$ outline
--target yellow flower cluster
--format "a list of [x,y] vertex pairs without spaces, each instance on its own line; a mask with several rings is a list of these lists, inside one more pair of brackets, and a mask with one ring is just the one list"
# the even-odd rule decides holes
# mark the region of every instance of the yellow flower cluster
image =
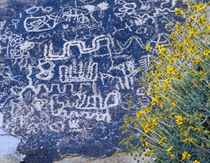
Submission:
[[184,141],[183,139],[182,142],[188,143],[192,142],[193,143],[197,142],[197,140],[190,137],[188,139],[187,137]]
[[183,156],[182,160],[188,159],[192,156],[187,152],[186,151],[181,155]]
[[169,156],[170,154],[172,160],[173,158],[174,160],[174,156],[171,152],[171,151],[174,146],[171,146],[167,151]]
[[183,117],[181,116],[177,116],[176,119],[177,117],[176,122],[178,125],[182,125],[183,123]]
[[146,46],[146,50],[149,51],[153,50],[152,49],[152,47],[150,46]]
[[[180,140],[179,144],[195,146],[198,149],[202,150],[208,146],[208,142],[205,137],[208,137],[209,131],[204,127],[202,125],[208,117],[204,116],[203,113],[209,113],[209,104],[202,104],[196,101],[204,94],[201,94],[197,97],[196,91],[208,94],[207,90],[209,87],[209,52],[210,54],[209,44],[210,26],[207,19],[207,7],[203,4],[187,3],[190,8],[186,11],[179,9],[176,11],[176,15],[185,17],[186,21],[185,23],[178,23],[169,27],[173,30],[169,39],[171,43],[167,45],[159,45],[153,48],[149,45],[147,45],[145,50],[155,52],[159,55],[152,58],[149,70],[145,72],[142,67],[138,69],[142,74],[139,84],[144,94],[150,97],[151,102],[147,103],[140,101],[141,109],[139,109],[139,105],[133,106],[138,109],[135,120],[133,117],[126,118],[124,128],[127,132],[134,126],[135,132],[131,132],[133,135],[138,130],[141,134],[140,140],[143,148],[147,150],[146,156],[153,156],[157,159],[164,162],[161,158],[166,155],[168,158],[176,160],[178,162],[184,162],[181,160],[194,159],[190,162],[198,163],[199,157],[195,157],[191,158],[190,152],[186,149],[176,152],[174,151],[183,148],[178,146],[172,141],[173,137],[176,141]],[[128,149],[132,148],[131,142],[126,142]],[[199,111],[202,110],[202,115]],[[138,139],[136,135],[136,140]]]

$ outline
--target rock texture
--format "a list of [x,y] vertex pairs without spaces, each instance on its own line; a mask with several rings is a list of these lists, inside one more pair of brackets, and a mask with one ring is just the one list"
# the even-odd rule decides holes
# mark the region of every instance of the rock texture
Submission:
[[[99,158],[112,155],[117,149],[122,148],[119,144],[123,137],[120,133],[119,128],[123,123],[124,115],[128,114],[127,100],[132,94],[148,103],[149,99],[142,92],[138,84],[138,80],[141,75],[136,69],[141,66],[144,71],[148,69],[153,52],[149,53],[145,50],[146,45],[156,46],[160,43],[164,45],[168,43],[166,39],[170,32],[165,29],[167,23],[175,22],[177,18],[173,14],[176,8],[182,5],[178,0],[157,0],[151,1],[137,0],[23,0],[5,0],[0,2],[0,114],[1,128],[11,135],[1,137],[3,143],[12,138],[19,138],[10,148],[10,144],[6,147],[25,155],[24,163],[49,163],[67,154],[80,155],[91,158]],[[115,161],[115,158],[107,158],[103,161]]]
[[[53,163],[136,163],[136,160],[132,159],[134,158],[130,156],[125,153],[122,153],[120,154],[116,157],[109,157],[98,159],[90,159],[80,156],[71,157],[73,156],[67,156],[63,158],[58,161],[54,161]],[[153,161],[152,159],[148,157],[143,157],[145,158],[139,158],[140,162],[141,163],[152,163]]]
[[16,152],[18,144],[20,143],[20,139],[16,137],[9,134],[1,129],[0,130],[0,163],[17,163],[21,161],[24,157],[23,155],[19,154]]
[[[117,157],[113,157],[99,158],[98,159],[94,158],[90,159],[85,157],[79,156],[69,156],[63,157],[56,161],[53,161],[53,163],[136,163],[136,160],[132,159],[134,158],[124,153],[121,153],[123,154],[119,154]],[[16,158],[18,157],[9,156],[1,157],[0,160],[1,163],[20,163],[20,159]],[[144,159],[140,158],[139,161],[140,159],[140,163],[151,163],[154,161],[151,158],[147,157],[143,158]]]

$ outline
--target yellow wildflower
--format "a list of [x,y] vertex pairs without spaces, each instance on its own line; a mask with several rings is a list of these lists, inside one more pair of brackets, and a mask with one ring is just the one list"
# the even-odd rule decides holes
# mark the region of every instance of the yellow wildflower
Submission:
[[172,160],[173,158],[174,160],[174,156],[171,152],[171,151],[174,146],[171,146],[167,151],[169,156],[170,154]]
[[159,45],[157,46],[160,52],[162,52],[164,49],[163,45]]
[[192,142],[193,143],[198,141],[196,139],[192,139],[190,136],[188,139],[187,137],[184,141],[183,139],[182,142],[188,143]]
[[176,119],[177,117],[176,122],[178,125],[182,125],[183,124],[182,120],[183,120],[182,116],[177,116]]
[[173,72],[173,68],[170,66],[167,67],[167,72],[169,75]]
[[175,76],[176,79],[181,80],[184,78],[181,76]]
[[189,51],[188,52],[194,55],[196,55],[196,53],[197,47],[195,45],[191,45]]
[[177,103],[175,102],[173,103],[172,103],[171,107],[174,108],[175,108]]
[[172,154],[170,154],[172,160],[173,158],[174,160],[174,155]]
[[188,45],[189,43],[190,45],[190,41],[186,39],[185,38],[184,43]]
[[170,152],[174,146],[172,146],[167,150],[168,154],[172,153]]
[[202,82],[206,79],[202,78],[198,80],[200,81],[201,82]]
[[181,59],[181,56],[176,54],[173,56],[177,59]]
[[[190,28],[190,33],[194,35],[196,35],[198,33],[198,29],[194,28],[192,28],[191,30]],[[193,46],[195,46],[194,44]]]
[[198,65],[198,62],[194,61],[192,61],[192,65]]
[[172,82],[173,81],[169,78],[167,79],[165,79],[165,81],[167,84]]
[[156,68],[160,68],[161,67],[160,63],[157,63],[156,66]]
[[170,90],[170,86],[168,84],[164,84],[163,89],[164,92]]
[[204,56],[208,56],[208,55],[210,52],[210,50],[205,50],[204,52]]
[[169,60],[170,64],[174,64],[175,63],[175,59],[173,58],[169,58]]
[[143,146],[147,147],[149,145],[146,141],[144,144],[143,142]]
[[167,137],[163,137],[159,142],[160,145],[164,146],[165,145],[164,141],[166,138]]
[[190,132],[186,131],[182,134],[186,137],[190,134],[188,133]]
[[149,51],[153,50],[152,49],[152,47],[148,45],[147,47],[146,45],[146,50]]
[[188,57],[185,53],[182,57],[184,59],[188,59]]
[[189,143],[190,143],[189,139],[187,137],[184,141],[183,139],[182,142]]
[[192,163],[200,163],[200,162],[196,160]]
[[206,74],[201,70],[199,74],[204,78],[206,77]]
[[198,141],[195,139],[191,139],[193,138],[189,137],[189,141],[193,143],[196,142]]
[[143,128],[146,134],[147,133],[149,132],[149,128],[147,123],[144,127],[143,125]]
[[155,75],[157,79],[163,78],[162,77],[162,72],[156,71],[155,70]]
[[183,44],[179,44],[178,47],[179,51],[182,52],[184,51],[185,47]]
[[170,116],[169,117],[173,119],[177,113],[174,113],[170,114]]
[[198,11],[206,10],[207,8],[204,4],[200,3],[197,7],[198,7]]
[[178,72],[177,68],[174,68],[172,72],[173,76],[174,75]]
[[179,8],[178,8],[175,13],[178,17],[179,16],[183,15],[183,11]]
[[139,111],[136,116],[138,117],[142,117],[143,115],[142,111]]
[[188,159],[192,156],[186,152],[185,152],[181,155],[183,156],[182,160]]
[[149,149],[148,148],[148,152],[149,152],[151,156],[155,155],[153,151]]
[[156,105],[157,101],[154,99],[152,99],[152,103],[151,101],[152,106]]
[[208,23],[207,22],[207,17],[205,17],[201,16],[197,21],[198,24],[201,25]]
[[188,39],[190,42],[195,38],[195,34],[191,33],[190,33],[188,37]]
[[201,130],[199,128],[195,128],[194,131],[196,131],[200,132]]

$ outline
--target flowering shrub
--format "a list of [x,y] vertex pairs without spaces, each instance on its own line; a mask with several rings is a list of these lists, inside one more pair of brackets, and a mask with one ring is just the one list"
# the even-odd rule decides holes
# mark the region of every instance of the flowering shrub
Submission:
[[142,104],[135,103],[132,96],[129,102],[132,109],[137,114],[134,116],[126,116],[124,125],[120,128],[123,134],[129,132],[131,136],[124,138],[121,144],[127,146],[127,150],[137,158],[143,154],[146,156],[154,157],[156,162],[182,162],[205,163],[210,162],[209,156],[210,152],[209,131],[209,117],[210,113],[209,106],[209,81],[210,77],[209,72],[209,63],[210,43],[209,45],[210,26],[207,15],[208,5],[188,2],[188,9],[178,9],[175,14],[185,18],[185,22],[167,26],[172,32],[169,39],[171,43],[166,46],[158,45],[157,50],[149,46],[145,46],[147,51],[156,52],[159,57],[153,57],[148,73],[142,70],[142,77],[139,84],[143,91],[151,100],[151,102]]

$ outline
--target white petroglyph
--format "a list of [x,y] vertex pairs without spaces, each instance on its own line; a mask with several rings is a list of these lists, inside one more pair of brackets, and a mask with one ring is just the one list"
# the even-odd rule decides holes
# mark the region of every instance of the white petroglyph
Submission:
[[81,8],[82,9],[77,8],[73,8],[69,6],[69,7],[64,8],[63,15],[62,13],[62,17],[65,21],[69,22],[73,20],[74,22],[79,23],[85,24],[89,22],[89,20],[86,15],[88,14],[88,10],[83,9]]
[[0,32],[2,30],[6,22],[7,21],[0,21]]
[[103,3],[99,3],[97,6],[102,10],[107,10],[109,8],[109,4],[105,2],[101,2]]
[[51,62],[49,61],[39,60],[39,62],[38,67],[40,71],[36,76],[38,78],[42,80],[49,80],[53,78],[54,74],[53,72],[54,70],[55,65]]
[[[59,101],[58,99],[59,97],[58,95],[54,95],[53,97],[50,101],[51,111],[54,116],[62,116],[67,117],[72,119],[74,118],[78,118],[82,117],[86,119],[91,119],[93,118],[98,121],[102,121],[111,122],[111,117],[109,113],[109,108],[115,107],[119,105],[120,98],[120,94],[118,91],[114,91],[107,94],[105,99],[100,95],[87,96],[85,95],[79,95],[77,91],[74,96],[78,98],[75,103],[71,103],[70,101],[64,103]],[[55,112],[53,107],[54,105],[55,104],[59,104],[60,108],[55,111],[57,112]],[[71,111],[70,107],[72,107],[78,110],[76,111]],[[70,114],[68,114],[66,110],[63,108],[69,108]],[[97,112],[92,112],[93,109],[93,111],[98,110],[103,110],[106,112],[95,111]]]
[[62,55],[69,55],[71,54],[70,49],[73,46],[77,46],[79,50],[80,54],[89,53],[94,52],[100,49],[101,46],[103,46],[104,40],[106,42],[105,45],[108,49],[110,52],[110,38],[109,36],[102,35],[95,37],[92,41],[92,47],[87,47],[84,41],[72,41],[64,43],[63,49],[63,53],[65,53]]
[[50,130],[56,132],[60,132],[64,131],[64,127],[65,127],[63,123],[64,122],[56,122],[49,124],[49,126]]
[[[59,11],[50,13],[52,10],[52,8],[50,7],[42,8],[44,7],[41,6],[37,7],[33,7],[25,10],[30,16],[25,19],[24,22],[24,27],[27,32],[41,32],[51,30],[55,28],[58,24],[65,21],[69,22],[73,21],[74,22],[85,24],[83,23],[88,23],[89,21],[88,17],[86,15],[88,14],[88,10],[76,8],[70,7],[72,6],[67,6],[63,8]],[[47,13],[46,15],[40,16],[33,16],[33,14],[34,14],[40,10],[42,10],[43,13]],[[89,6],[84,7],[90,10],[89,11],[93,9],[91,8],[93,7]]]
[[21,44],[20,43],[20,47],[19,47],[21,52],[23,53],[28,50],[34,48],[34,44],[36,43],[33,42],[26,41],[24,42]]
[[97,0],[78,0],[84,3],[85,4],[90,4],[95,2]]
[[116,87],[117,85],[117,90],[124,89],[131,89],[133,87],[134,83],[134,76],[136,75],[137,71],[135,67],[135,62],[133,60],[129,60],[131,61],[128,61],[118,65],[119,66],[115,66],[109,69],[111,70],[108,71],[112,72],[110,71],[119,70],[117,71],[122,72],[123,76],[121,77],[114,77],[112,78],[117,78],[118,80]]
[[[144,1],[128,2],[125,0],[115,0],[114,4],[110,4],[106,1],[98,3],[94,0],[75,0],[74,5],[70,3],[60,6],[54,8],[50,6],[33,6],[25,10],[25,12],[19,14],[19,18],[10,20],[10,24],[5,21],[0,21],[0,50],[5,53],[6,59],[11,59],[12,68],[10,69],[0,65],[0,70],[4,76],[4,80],[0,82],[1,85],[6,85],[5,91],[0,94],[1,99],[6,98],[0,105],[1,109],[8,108],[11,118],[3,119],[4,115],[0,112],[0,128],[3,127],[13,133],[20,128],[27,135],[35,135],[39,133],[49,133],[58,134],[67,130],[71,132],[78,132],[86,136],[84,132],[88,129],[89,122],[100,123],[112,123],[112,110],[117,109],[124,109],[122,98],[128,91],[135,91],[138,97],[145,101],[149,101],[140,88],[136,90],[133,85],[138,80],[136,76],[138,74],[137,67],[140,65],[143,69],[147,71],[149,67],[151,56],[143,54],[146,45],[151,44],[155,46],[160,43],[166,43],[167,33],[159,31],[157,17],[160,16],[160,22],[164,24],[166,22],[173,22],[173,18],[168,17],[165,13],[174,9],[155,8],[151,3],[159,1]],[[20,140],[10,137],[5,141],[0,136],[0,146],[5,147],[1,141],[14,143],[12,148],[9,143],[7,147],[14,152]],[[153,31],[154,32],[148,41],[140,35],[146,35]],[[23,26],[24,34],[13,31],[18,29]],[[141,55],[132,51],[137,49],[143,50]],[[11,85],[6,91],[7,83],[14,83],[16,86]],[[170,0],[165,0],[161,5],[167,4]],[[172,0],[172,7],[175,6],[176,0]],[[9,72],[13,68],[18,69],[13,72]],[[153,15],[149,12],[154,9]],[[107,18],[104,23],[102,18]],[[5,29],[5,23],[9,24]],[[0,134],[5,132],[0,130]],[[4,151],[10,151],[5,148]]]
[[14,26],[16,30],[17,28],[17,27],[20,21],[19,19],[12,19],[12,23]]
[[96,7],[93,5],[85,5],[84,8],[88,10],[90,12],[94,12]]
[[0,128],[3,127],[3,115],[4,114],[0,113]]
[[[82,92],[74,91],[74,83],[80,83],[80,90],[85,87],[88,87],[94,89],[94,83],[98,76],[98,67],[96,63],[88,62],[84,69],[83,64],[76,65],[72,63],[69,67],[65,66],[61,66],[59,72],[61,81],[67,84],[61,89],[59,84],[51,84],[50,90],[45,84],[34,86],[32,80],[31,76],[33,71],[33,67],[29,66],[29,73],[27,76],[29,83],[27,87],[22,88],[22,90],[17,92],[13,91],[13,93],[17,93],[21,100],[24,101],[32,100],[30,105],[21,104],[16,104],[12,105],[12,112],[14,115],[19,115],[21,124],[22,127],[30,125],[28,119],[28,115],[21,116],[23,110],[28,110],[30,114],[33,114],[35,110],[39,111],[43,111],[44,105],[49,104],[50,106],[51,114],[54,116],[59,116],[69,118],[74,121],[74,118],[81,118],[90,119],[94,118],[95,120],[100,121],[111,122],[111,116],[109,113],[109,108],[115,107],[119,105],[120,99],[120,93],[117,91],[113,91],[106,94],[104,99],[100,94],[88,95],[88,96]],[[45,122],[42,125],[41,121],[39,124],[31,126],[31,129],[26,132],[31,133],[36,133],[40,125],[49,126],[50,131],[59,132],[60,129],[64,130],[65,126],[61,123],[63,122],[49,124]],[[47,80],[51,78],[41,77],[40,73],[46,71],[50,74],[54,66],[51,61],[45,61],[40,60],[37,67],[42,71],[36,76],[42,80]],[[58,93],[51,97],[49,102],[39,99],[35,98],[43,88],[49,93],[55,91],[55,87]],[[67,101],[63,102],[59,100],[59,95],[64,93],[68,93],[71,92],[73,97],[77,97],[75,102]],[[132,62],[127,62],[126,66],[129,71],[133,71]],[[104,110],[104,112],[91,112],[91,110]],[[59,104],[59,109],[55,110],[54,108],[55,104]],[[78,110],[76,111],[70,111],[72,107]],[[66,108],[69,108],[70,113],[67,113]],[[69,124],[72,122],[69,120]],[[46,68],[43,67],[45,64]],[[74,124],[75,122],[71,123]],[[72,128],[72,126],[69,127]]]
[[[79,49],[80,55],[94,52],[99,50],[100,48],[105,46],[107,49],[107,54],[102,54],[105,55],[111,55],[110,43],[112,43],[111,40],[110,36],[101,35],[96,37],[92,40],[92,47],[87,47],[85,42],[83,41],[75,41],[65,42],[63,46],[63,50],[62,54],[59,53],[57,54],[54,52],[52,43],[51,42],[49,46],[45,44],[44,52],[44,56],[46,60],[63,60],[68,59],[74,56],[71,51],[71,47],[76,47]],[[98,54],[101,56],[103,55]]]
[[34,6],[25,10],[26,13],[31,15],[34,14],[40,10],[44,12],[49,13],[53,10],[53,8],[49,6],[45,8],[42,7],[44,6],[37,6],[39,7]]
[[[52,18],[55,16],[53,15],[48,15],[50,16],[46,15],[48,16],[33,17],[29,17],[25,19],[24,23],[24,27],[27,32],[38,32],[50,30],[54,28],[57,24],[56,20]],[[51,21],[53,21],[52,25],[51,22]]]
[[78,128],[81,127],[79,125],[79,120],[69,120],[68,123],[70,129],[75,131],[79,131],[82,130]]
[[[48,14],[52,11],[52,7],[48,6],[50,7],[43,8],[42,6],[38,6],[38,7],[35,6],[25,10],[26,14],[27,13],[31,15],[25,19],[23,24],[26,31],[29,32],[40,32],[47,31],[52,29],[61,21],[62,17],[56,12],[52,12],[54,13]],[[35,13],[41,10],[46,15],[40,16],[33,16],[33,14],[37,14]]]
[[29,54],[29,50],[34,48],[35,44],[34,42],[28,41],[24,39],[21,35],[10,33],[12,32],[8,32],[8,33],[3,34],[3,40],[6,41],[6,40],[8,41],[7,46],[8,47],[4,47],[7,49],[6,56],[7,54],[7,58],[14,59],[20,59],[24,58],[29,57],[30,53]]
[[88,62],[84,63],[81,60],[78,65],[75,60],[73,60],[70,66],[64,66],[66,65],[59,66],[59,78],[62,83],[71,82],[91,82],[96,81],[96,80],[98,77],[98,64],[96,63],[91,62],[87,63]]
[[147,54],[149,55],[143,55],[140,60],[139,63],[141,67],[142,68],[146,71],[148,71],[151,60],[151,57],[155,57],[154,56]]
[[176,4],[177,0],[172,0],[173,1],[170,0],[165,0],[165,2],[161,4],[161,7],[165,4],[169,3],[171,1],[171,4],[173,8]]

